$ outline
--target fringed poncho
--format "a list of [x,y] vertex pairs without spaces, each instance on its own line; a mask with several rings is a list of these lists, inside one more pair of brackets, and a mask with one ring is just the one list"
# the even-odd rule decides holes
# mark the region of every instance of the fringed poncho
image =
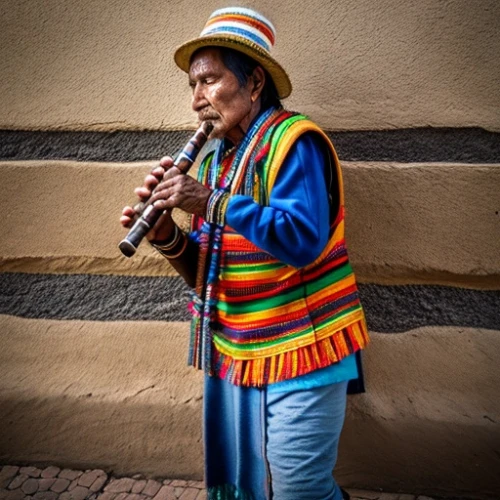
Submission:
[[[193,317],[189,363],[237,385],[257,387],[296,377],[327,366],[364,347],[368,341],[368,334],[354,275],[348,259],[344,238],[344,200],[341,170],[335,151],[326,135],[303,115],[272,109],[263,113],[253,125],[236,151],[224,159],[222,146],[203,160],[199,173],[199,181],[214,190],[208,207],[206,220],[194,217],[192,237],[199,244],[199,284],[191,305]],[[297,139],[304,133],[316,133],[324,141],[329,163],[330,177],[335,180],[334,213],[327,244],[317,259],[304,267],[295,267],[279,260],[244,237],[226,224],[225,212],[230,196],[240,194],[250,196],[260,205],[268,205],[273,185],[286,156]]]

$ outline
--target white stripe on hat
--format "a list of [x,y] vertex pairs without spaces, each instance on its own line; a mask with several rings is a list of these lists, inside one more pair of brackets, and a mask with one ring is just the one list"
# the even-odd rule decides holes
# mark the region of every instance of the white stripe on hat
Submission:
[[[202,31],[200,36],[206,36],[216,32],[219,34],[226,32],[230,36],[235,34],[225,28],[235,28],[250,33],[261,41],[259,44],[268,51],[269,51],[272,46],[271,40],[261,31],[245,23],[241,23],[232,21],[227,21],[221,20],[221,21],[211,24]],[[257,41],[251,38],[253,37],[246,36],[242,33],[238,33],[239,35],[248,39],[254,43]]]
[[267,25],[273,33],[276,38],[276,30],[274,26],[271,21],[259,13],[251,9],[242,7],[228,7],[214,11],[210,17],[210,19],[217,16],[224,15],[229,15],[240,14],[246,16],[252,17]]

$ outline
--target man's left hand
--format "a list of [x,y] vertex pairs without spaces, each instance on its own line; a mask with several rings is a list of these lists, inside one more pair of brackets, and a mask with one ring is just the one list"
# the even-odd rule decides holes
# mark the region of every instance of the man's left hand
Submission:
[[162,182],[156,187],[151,201],[156,207],[161,209],[174,208],[179,208],[185,212],[195,214],[204,217],[206,213],[206,208],[208,200],[212,191],[188,175],[182,173],[175,167],[170,167],[164,176]]

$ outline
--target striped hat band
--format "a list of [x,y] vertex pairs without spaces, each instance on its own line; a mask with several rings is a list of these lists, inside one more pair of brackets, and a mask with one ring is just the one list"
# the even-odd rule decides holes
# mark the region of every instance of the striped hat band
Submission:
[[268,52],[270,52],[272,47],[274,46],[276,34],[274,26],[263,16],[253,10],[242,8],[228,8],[215,11],[210,17],[205,27],[200,36],[209,36],[215,34],[220,34],[237,35],[247,39],[251,42],[255,43]]

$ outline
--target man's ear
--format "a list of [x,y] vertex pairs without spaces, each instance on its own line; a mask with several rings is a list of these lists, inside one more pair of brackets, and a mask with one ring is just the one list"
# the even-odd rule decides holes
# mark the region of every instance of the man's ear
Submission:
[[254,69],[251,78],[252,85],[251,90],[251,96],[252,102],[255,102],[260,96],[264,87],[266,79],[266,76],[262,67],[258,66]]

